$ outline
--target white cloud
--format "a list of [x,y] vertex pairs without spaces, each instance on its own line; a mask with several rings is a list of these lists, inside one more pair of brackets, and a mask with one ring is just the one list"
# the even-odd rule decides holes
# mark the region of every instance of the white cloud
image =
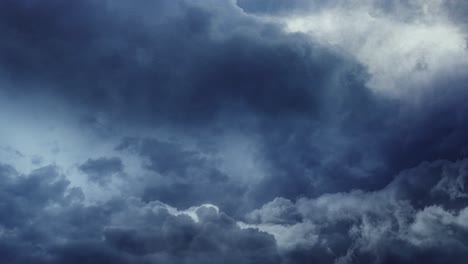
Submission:
[[292,225],[270,224],[248,224],[240,221],[238,224],[242,229],[248,228],[252,228],[257,229],[263,232],[266,232],[274,236],[279,247],[284,250],[288,250],[300,247],[305,247],[309,248],[314,246],[318,242],[320,230],[310,221],[306,221],[298,223]]
[[308,13],[294,13],[290,15],[280,16],[269,15],[261,17],[261,19],[283,23],[286,31],[293,33],[298,32],[307,34],[315,40],[351,55],[368,68],[371,75],[368,86],[372,89],[389,96],[403,97],[409,91],[414,92],[429,86],[434,78],[438,78],[448,73],[453,74],[464,71],[468,63],[468,59],[466,35],[460,27],[452,22],[442,1],[413,1],[404,5],[399,2],[394,2],[392,9],[387,10],[377,6],[378,0],[360,1],[342,0],[332,5],[328,5],[322,8],[312,10]]

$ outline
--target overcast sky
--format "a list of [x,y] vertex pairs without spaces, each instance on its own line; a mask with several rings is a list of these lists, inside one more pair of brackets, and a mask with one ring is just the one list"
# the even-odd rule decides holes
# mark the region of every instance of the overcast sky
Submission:
[[138,263],[187,264],[275,264],[418,263],[463,264],[468,256],[468,1],[462,0],[116,0],[0,0],[0,262],[8,264]]

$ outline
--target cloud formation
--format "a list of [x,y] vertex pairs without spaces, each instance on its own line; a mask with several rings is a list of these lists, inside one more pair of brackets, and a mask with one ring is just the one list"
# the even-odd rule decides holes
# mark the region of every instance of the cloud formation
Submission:
[[222,260],[231,263],[279,263],[279,256],[276,250],[275,240],[272,235],[252,229],[240,229],[234,220],[221,212],[213,205],[204,205],[181,212],[163,203],[155,201],[145,203],[134,197],[111,200],[103,204],[86,206],[81,203],[82,194],[78,189],[68,188],[69,183],[51,167],[45,167],[33,172],[29,175],[18,175],[12,167],[2,166],[0,175],[2,180],[1,229],[2,242],[0,244],[3,260],[9,263],[84,263],[150,263],[155,262],[176,263],[217,263]]
[[467,56],[467,5],[462,1],[439,1],[333,0],[327,1],[225,0],[221,1],[155,0],[133,3],[121,0],[107,1],[6,0],[0,3],[0,167],[0,259],[10,263],[311,263],[462,263],[468,255],[467,158],[468,153]]
[[113,175],[123,172],[124,167],[122,161],[118,157],[106,158],[102,157],[97,159],[88,159],[86,162],[79,166],[79,169],[88,175],[88,180],[96,182],[102,185],[106,184],[106,182],[110,181]]
[[293,263],[299,263],[314,259],[321,263],[412,263],[422,261],[426,263],[442,263],[446,261],[453,263],[463,263],[459,257],[466,254],[467,233],[468,227],[466,223],[468,212],[466,192],[467,159],[455,162],[439,161],[423,164],[402,172],[385,188],[372,192],[354,191],[343,193],[326,194],[314,199],[302,198],[293,203],[289,199],[277,198],[250,213],[247,218],[249,224],[244,224],[245,227],[256,227],[260,230],[274,234],[280,247],[287,251]]
[[371,76],[367,83],[369,87],[388,96],[399,97],[407,97],[428,89],[439,89],[431,86],[434,79],[447,78],[453,78],[457,75],[466,76],[465,71],[458,70],[466,67],[468,62],[466,38],[467,34],[465,23],[457,13],[467,11],[460,1],[397,1],[375,0],[358,1],[352,0],[320,1],[274,1],[270,0],[258,1],[240,0],[239,4],[245,10],[267,20],[278,20],[285,24],[286,29],[291,32],[304,32],[319,41],[333,46],[350,54],[367,67]]

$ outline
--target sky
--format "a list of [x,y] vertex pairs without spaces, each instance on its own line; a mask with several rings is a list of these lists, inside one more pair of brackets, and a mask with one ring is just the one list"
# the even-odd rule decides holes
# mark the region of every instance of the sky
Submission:
[[466,263],[468,249],[468,2],[462,0],[119,0],[0,0],[0,262],[11,264],[35,263],[142,264],[245,264],[353,264]]

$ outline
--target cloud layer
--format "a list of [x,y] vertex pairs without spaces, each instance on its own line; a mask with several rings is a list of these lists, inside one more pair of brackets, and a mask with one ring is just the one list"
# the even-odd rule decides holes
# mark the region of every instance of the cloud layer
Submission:
[[348,263],[462,263],[468,255],[468,203],[467,178],[468,160],[467,49],[466,4],[462,1],[425,1],[343,0],[325,1],[225,0],[221,1],[155,0],[133,3],[121,0],[76,2],[15,0],[0,2],[0,158],[0,258],[8,263]]

